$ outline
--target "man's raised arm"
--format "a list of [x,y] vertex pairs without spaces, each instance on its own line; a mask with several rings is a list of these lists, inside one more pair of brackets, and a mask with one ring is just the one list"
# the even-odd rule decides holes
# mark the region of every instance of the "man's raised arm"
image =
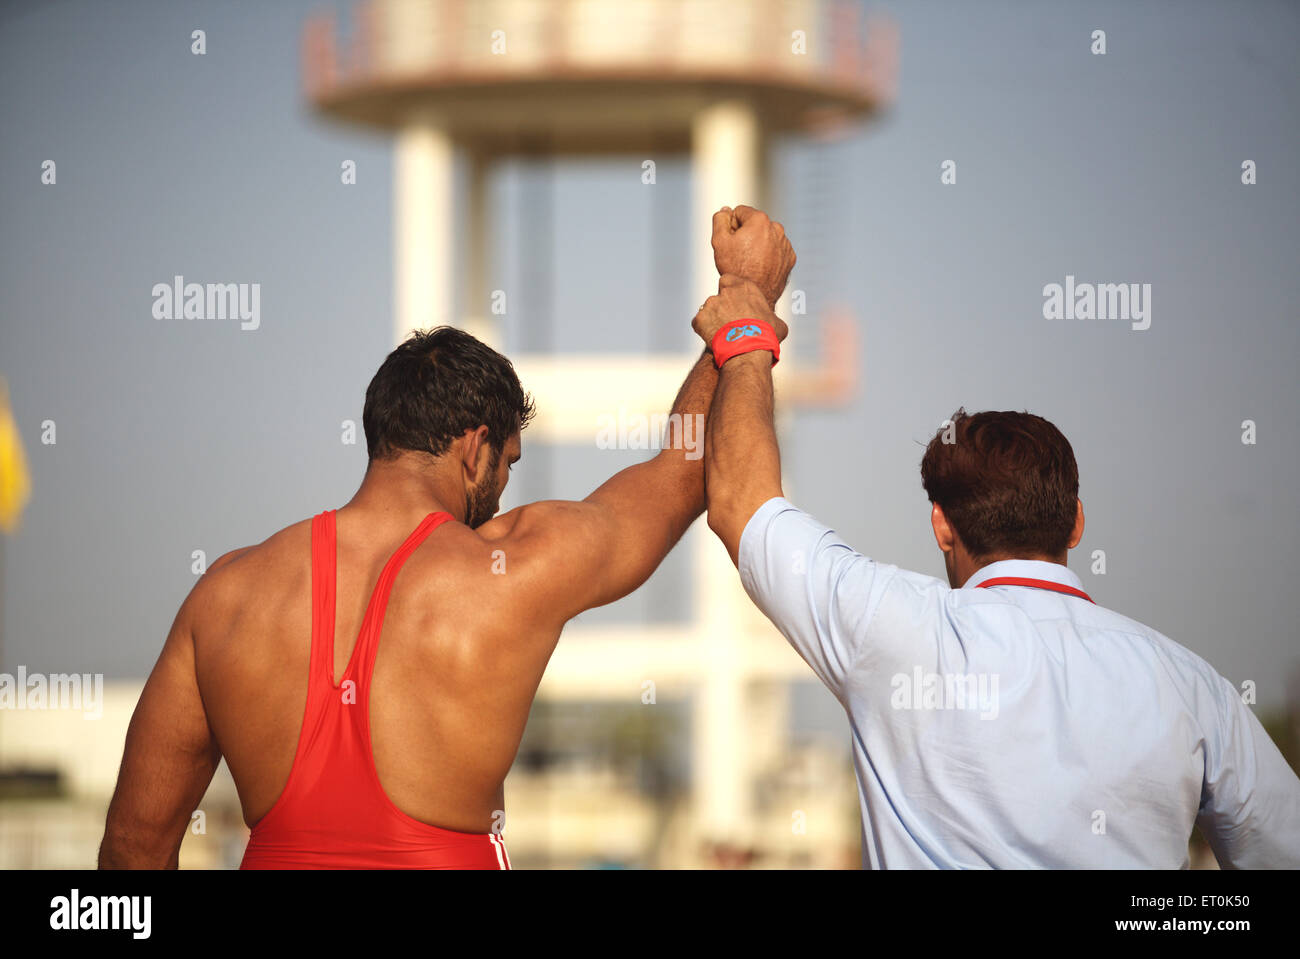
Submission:
[[[733,563],[737,562],[741,536],[749,520],[766,500],[782,496],[780,458],[774,423],[774,399],[772,379],[773,351],[759,349],[727,358],[721,368],[713,399],[705,445],[708,523],[727,548]],[[707,343],[712,343],[720,330],[730,322],[755,318],[771,325],[779,342],[785,336],[786,326],[768,306],[760,290],[752,283],[730,274],[721,278],[719,294],[707,301],[695,320],[695,329]]]
[[[708,521],[738,567],[745,591],[833,693],[843,696],[843,680],[854,663],[874,602],[875,564],[854,551],[830,530],[786,501],[782,492],[779,449],[774,424],[772,369],[786,325],[765,307],[764,300],[752,284],[733,276],[722,277],[719,294],[708,301],[695,320],[695,328],[723,359],[709,419],[705,450]],[[763,336],[763,323],[771,328],[772,336]]]
[[[581,502],[544,501],[515,509],[479,528],[482,536],[508,543],[507,551],[531,564],[538,573],[525,590],[539,615],[550,613],[562,622],[584,610],[612,602],[642,585],[705,507],[704,458],[699,451],[719,374],[708,350],[693,365],[674,402],[663,447],[653,459],[618,472]],[[719,271],[743,272],[769,312],[782,293],[796,257],[782,227],[760,211],[747,207],[722,208],[713,218],[712,242]]]

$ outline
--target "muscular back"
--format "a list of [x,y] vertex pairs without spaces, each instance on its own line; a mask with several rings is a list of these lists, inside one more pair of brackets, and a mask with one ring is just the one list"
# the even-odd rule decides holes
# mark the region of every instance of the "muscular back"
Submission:
[[[582,611],[617,600],[641,586],[704,508],[704,469],[699,445],[719,374],[707,349],[689,372],[673,403],[662,448],[653,458],[617,472],[582,501],[549,501],[521,507],[474,528],[450,521],[433,530],[408,559],[396,580],[376,649],[369,720],[377,778],[397,810],[429,825],[465,832],[489,831],[540,679],[565,622]],[[236,781],[246,821],[253,825],[275,804],[289,777],[305,711],[311,631],[310,522],[302,521],[254,547],[223,556],[192,590],[177,616],[132,717],[99,857],[100,867],[175,867],[190,818],[223,754]],[[470,497],[504,489],[510,463],[518,459],[520,423],[501,457],[489,456],[486,424],[467,429],[436,457],[400,448],[367,475],[351,504],[337,511],[338,558],[334,678],[349,662],[370,595],[385,563],[427,515],[414,505],[439,503],[455,517],[493,515],[496,503]],[[796,260],[782,227],[751,207],[724,208],[714,215],[712,242],[719,271],[755,281],[772,309]],[[736,283],[720,281],[719,302],[725,286],[738,315],[755,316]]]
[[[522,550],[515,570],[508,551],[492,555],[518,523],[511,513],[478,530],[450,521],[433,531],[401,568],[390,597],[375,658],[369,717],[376,770],[386,794],[401,811],[422,822],[452,830],[481,833],[492,829],[494,811],[503,809],[503,781],[517,751],[534,694],[563,622],[541,610],[522,616],[520,599],[528,593],[532,572]],[[251,827],[274,805],[289,778],[305,710],[311,630],[311,523],[309,519],[282,530],[258,546],[222,557],[205,578],[192,619],[195,674],[212,735],[235,780],[246,822]],[[337,603],[333,659],[336,684],[350,661],[369,599],[384,565],[419,522],[386,520],[345,507],[337,511]]]
[[[580,612],[624,597],[643,583],[704,507],[702,459],[689,457],[670,420],[669,443],[650,460],[621,470],[582,501],[544,501],[520,507],[473,528],[453,520],[434,528],[407,559],[395,580],[375,652],[369,721],[377,779],[397,810],[431,826],[472,834],[493,831],[495,811],[503,809],[503,782],[519,744],[533,698],[564,623]],[[305,520],[278,532],[262,544],[221,556],[183,602],[132,718],[99,858],[101,867],[175,868],[190,819],[223,755],[231,771],[250,827],[270,811],[288,782],[305,711],[311,636],[311,523]],[[426,466],[418,463],[362,490],[335,514],[338,548],[334,677],[337,681],[350,660],[372,591],[385,564],[437,506]],[[682,423],[703,412],[717,377],[707,353],[698,360],[672,407]],[[517,432],[499,463],[499,491],[518,448]],[[468,515],[452,484],[453,517]]]

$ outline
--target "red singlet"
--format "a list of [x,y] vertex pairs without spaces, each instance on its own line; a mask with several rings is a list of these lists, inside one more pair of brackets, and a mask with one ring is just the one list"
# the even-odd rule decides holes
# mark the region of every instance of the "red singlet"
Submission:
[[303,725],[287,784],[274,805],[254,826],[241,864],[242,869],[380,869],[391,868],[510,869],[509,860],[500,835],[457,832],[420,822],[399,810],[383,790],[374,765],[369,726],[370,682],[388,599],[401,566],[432,531],[452,517],[444,512],[429,514],[387,562],[372,593],[353,654],[338,687],[333,682],[336,562],[335,514],[331,509],[312,518],[312,627],[308,689]]

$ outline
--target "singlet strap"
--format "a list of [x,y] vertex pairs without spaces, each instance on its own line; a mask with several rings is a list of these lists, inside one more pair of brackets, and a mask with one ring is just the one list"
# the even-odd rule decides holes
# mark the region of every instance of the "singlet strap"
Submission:
[[313,517],[311,546],[312,554],[312,626],[309,674],[309,698],[312,692],[311,687],[322,681],[329,687],[333,687],[333,670],[336,598],[337,546],[335,510],[327,510]]
[[351,678],[356,679],[359,696],[357,701],[364,706],[364,698],[368,690],[376,656],[378,644],[390,596],[396,579],[406,561],[434,530],[454,517],[445,512],[429,513],[390,558],[381,573],[370,599],[357,643],[356,662],[349,667],[349,672],[354,672]]

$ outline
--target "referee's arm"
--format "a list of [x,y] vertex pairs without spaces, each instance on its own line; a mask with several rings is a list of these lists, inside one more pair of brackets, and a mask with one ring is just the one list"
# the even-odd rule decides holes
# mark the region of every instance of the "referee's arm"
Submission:
[[1211,715],[1203,717],[1205,736],[1205,771],[1197,822],[1222,868],[1300,868],[1300,781],[1251,710],[1243,702],[1237,689],[1225,678],[1217,676],[1213,695],[1204,699],[1214,707]]
[[833,694],[843,699],[845,679],[859,658],[871,614],[880,602],[877,564],[848,547],[834,532],[784,500],[781,482],[780,454],[775,429],[771,352],[761,349],[731,357],[722,365],[709,414],[705,444],[705,485],[709,526],[722,541],[739,570],[746,591]]
[[737,564],[741,537],[749,520],[763,503],[775,497],[782,497],[780,455],[774,424],[774,398],[772,380],[772,354],[765,350],[758,350],[728,359],[721,368],[708,421],[705,444],[706,489],[709,527],[723,541],[733,562]]

